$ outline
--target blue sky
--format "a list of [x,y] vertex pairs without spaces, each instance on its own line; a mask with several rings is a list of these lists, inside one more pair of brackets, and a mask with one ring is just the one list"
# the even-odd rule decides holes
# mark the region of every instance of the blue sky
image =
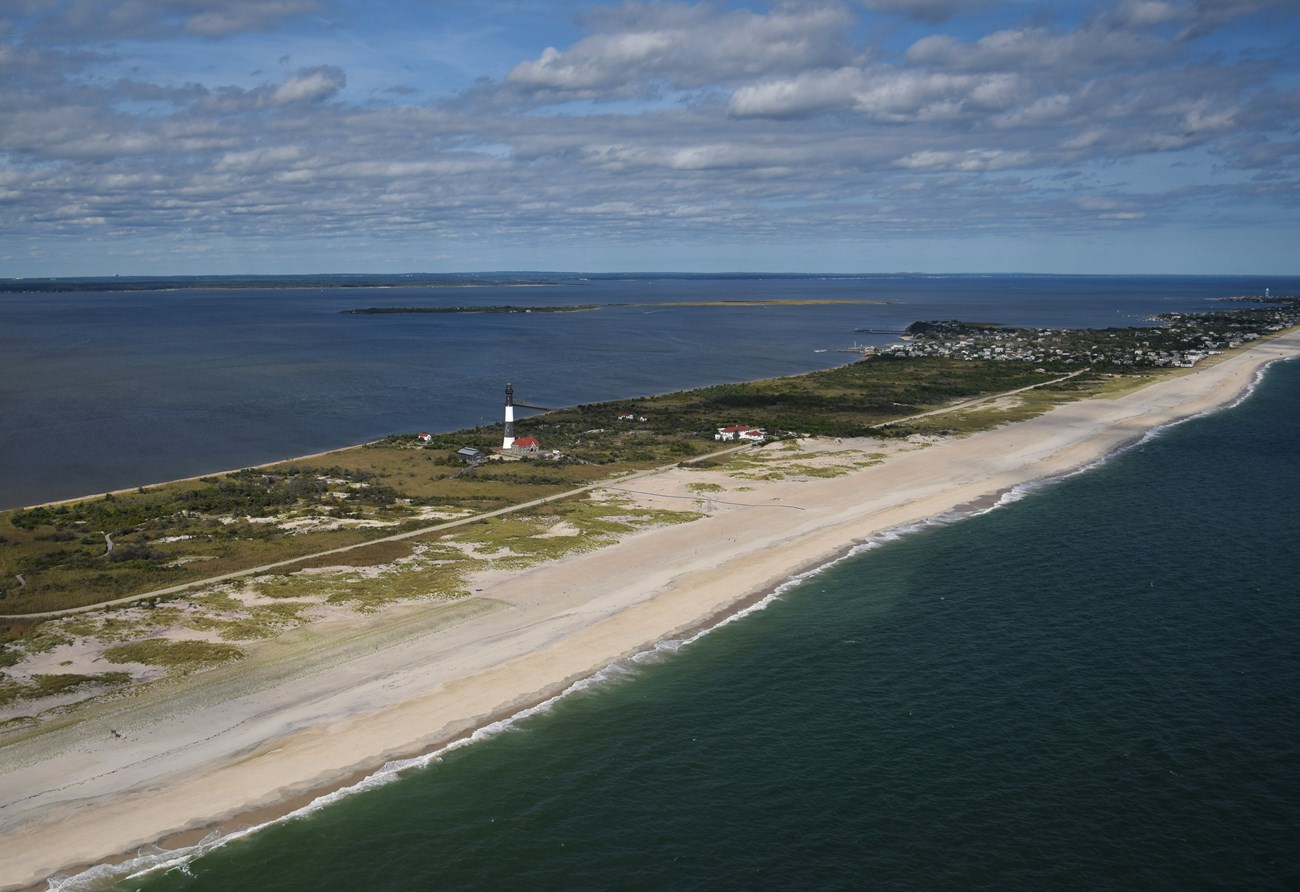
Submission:
[[668,271],[1237,273],[1300,274],[1300,5],[1293,0],[1118,0],[1092,3],[986,2],[979,0],[791,0],[787,2],[622,2],[511,0],[8,0],[0,9],[0,276],[533,270]]

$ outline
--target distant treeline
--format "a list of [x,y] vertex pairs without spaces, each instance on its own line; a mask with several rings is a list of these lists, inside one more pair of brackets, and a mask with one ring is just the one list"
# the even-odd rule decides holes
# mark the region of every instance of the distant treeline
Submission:
[[726,280],[872,278],[868,276],[789,273],[614,273],[592,274],[572,272],[498,271],[483,273],[333,274],[269,276],[259,275],[177,276],[121,276],[0,279],[0,293],[45,292],[97,292],[172,290],[202,288],[224,290],[257,289],[328,288],[543,286],[589,281],[668,280]]
[[375,307],[345,310],[339,312],[345,315],[403,314],[443,314],[466,313],[556,313],[584,311],[598,309],[597,305],[585,305],[555,306],[539,306],[529,307],[510,305],[492,305],[441,307]]
[[498,287],[556,285],[571,278],[566,276],[553,276],[498,274],[409,274],[403,275],[243,276],[117,277],[0,279],[0,293],[116,292],[121,291],[159,291],[203,288],[213,290],[412,287]]

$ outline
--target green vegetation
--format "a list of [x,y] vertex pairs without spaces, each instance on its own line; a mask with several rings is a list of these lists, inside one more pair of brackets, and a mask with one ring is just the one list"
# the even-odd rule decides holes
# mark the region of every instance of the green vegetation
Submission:
[[[874,426],[959,400],[1042,383],[1045,375],[1021,364],[965,361],[929,357],[917,360],[875,356],[846,366],[793,377],[723,385],[615,405],[650,419],[644,427],[655,436],[687,434],[695,438],[712,438],[717,427],[742,423],[764,428],[771,432],[790,431],[813,435],[842,437],[891,435]],[[580,407],[548,414],[537,420],[575,429],[601,421],[610,428],[609,407]]]
[[[870,433],[873,425],[962,398],[1040,382],[1043,376],[1018,364],[877,358],[799,377],[727,385],[633,401],[572,407],[519,421],[519,429],[562,453],[562,459],[465,465],[454,453],[464,445],[488,451],[500,442],[500,425],[436,436],[426,445],[409,434],[330,455],[328,463],[293,462],[74,502],[0,514],[0,613],[28,613],[93,604],[256,566],[305,557],[297,566],[380,566],[411,554],[407,542],[380,543],[337,555],[311,557],[321,552],[431,525],[440,521],[554,495],[621,473],[695,459],[717,450],[715,428],[741,422],[778,430],[841,436]],[[536,553],[560,551],[562,542],[531,546]],[[617,415],[630,413],[647,421],[621,422]],[[443,594],[455,587],[450,583],[430,586]]]
[[[546,286],[574,282],[573,274],[553,273],[512,274],[508,273],[420,273],[386,274],[359,273],[355,274],[289,275],[124,276],[0,279],[0,293],[8,292],[119,291],[169,290],[199,287],[216,290],[296,288],[368,288],[397,286],[476,287]],[[672,274],[637,273],[635,278],[640,281],[654,278],[714,280],[782,279],[792,281],[803,279],[855,278],[851,275],[790,273]],[[583,273],[581,280],[620,281],[629,278],[623,273]]]
[[883,304],[887,301],[867,299],[718,299],[712,300],[645,302],[621,302],[601,304],[582,304],[549,306],[485,305],[402,307],[374,307],[343,310],[340,314],[351,315],[429,314],[462,314],[485,313],[489,314],[556,313],[588,311],[604,308],[633,308],[642,307],[665,308],[728,307],[738,308],[780,306],[853,305]]
[[187,671],[218,663],[239,659],[245,655],[243,650],[232,645],[190,640],[179,641],[156,638],[111,647],[105,650],[103,655],[109,662],[121,664],[140,663]]
[[1226,302],[1264,304],[1268,305],[1200,313],[1161,313],[1162,327],[1115,327],[1098,330],[1020,328],[955,320],[914,323],[906,330],[912,341],[887,348],[882,352],[904,357],[935,356],[1074,364],[1097,368],[1160,368],[1191,367],[1211,353],[1231,349],[1270,333],[1300,324],[1300,296],[1229,298]]
[[447,541],[466,546],[475,554],[493,556],[493,566],[511,569],[521,569],[572,554],[594,550],[629,532],[656,525],[688,522],[702,516],[695,512],[658,510],[635,507],[629,499],[619,498],[602,501],[590,499],[574,500],[548,505],[527,514],[495,518],[465,527],[448,537]]
[[[473,604],[470,575],[485,568],[518,569],[598,548],[640,528],[697,519],[696,512],[643,509],[626,498],[571,497],[492,518],[475,515],[543,499],[640,470],[675,464],[722,472],[740,481],[838,477],[883,459],[858,449],[804,450],[795,437],[907,437],[913,435],[960,435],[1037,415],[1065,401],[1123,393],[1167,372],[1107,362],[1104,370],[1082,366],[1072,350],[1090,358],[1151,347],[1133,333],[1011,330],[990,324],[937,323],[915,328],[909,347],[924,343],[925,355],[878,354],[843,367],[796,376],[555,410],[518,421],[519,434],[541,439],[548,458],[466,464],[456,453],[463,446],[489,453],[502,437],[500,424],[435,436],[428,443],[408,434],[341,451],[317,462],[291,462],[32,509],[0,512],[0,613],[22,614],[86,605],[271,564],[274,571],[134,604],[51,620],[0,620],[0,668],[20,666],[24,658],[70,644],[99,649],[109,663],[142,663],[182,674],[245,656],[235,643],[264,639],[309,622],[313,608],[334,607],[370,613],[400,600]],[[0,704],[75,694],[89,696],[131,681],[127,672],[30,674],[0,672]],[[717,442],[716,430],[737,423],[764,428],[776,440],[758,448]],[[702,501],[710,494],[751,491],[751,487],[696,481],[686,487]],[[999,346],[1001,358],[972,357],[966,345],[981,337]],[[160,637],[192,632],[221,642]],[[1187,327],[1180,324],[1167,338],[1184,338]],[[452,529],[429,529],[455,519]]]
[[379,542],[350,550],[343,554],[318,556],[295,562],[287,569],[293,571],[316,568],[345,566],[354,568],[380,566],[411,557],[415,545],[409,540]]
[[597,305],[524,306],[507,305],[479,305],[473,306],[440,307],[436,306],[414,307],[372,307],[339,311],[345,315],[427,314],[463,314],[476,313],[499,314],[538,313],[554,313],[577,312],[598,309]]
[[693,492],[700,493],[716,493],[725,491],[724,487],[718,484],[710,483],[691,483],[687,485],[687,489]]
[[[708,463],[707,470],[720,471],[736,479],[757,480],[782,480],[792,478],[834,478],[846,475],[857,469],[879,464],[885,456],[879,453],[865,455],[855,450],[845,450],[807,454],[795,446],[791,448],[774,448],[753,452],[744,452],[728,456],[724,460]],[[718,491],[723,488],[715,484],[688,484],[688,488],[696,492]],[[738,487],[737,493],[750,488]]]
[[[1120,343],[1125,351],[1148,342],[1207,344],[1206,325],[1238,337],[1251,326],[1280,325],[1296,307],[1275,301],[1276,307],[1172,318],[1166,335],[1155,329],[1088,331],[1012,330],[985,323],[928,323],[916,327],[912,348],[946,352],[973,337],[995,338],[1003,359],[957,355],[875,355],[845,366],[792,377],[724,385],[652,397],[559,409],[518,421],[518,431],[539,438],[549,458],[467,464],[455,454],[466,445],[490,453],[503,436],[500,424],[434,436],[427,444],[408,434],[332,454],[327,463],[286,462],[229,474],[26,510],[0,512],[0,614],[26,614],[94,604],[302,557],[291,569],[318,567],[382,567],[412,557],[412,543],[373,541],[487,511],[514,506],[632,471],[699,460],[723,447],[713,438],[718,428],[741,423],[763,428],[778,439],[795,435],[846,437],[966,433],[1041,413],[1061,402],[1131,387],[1132,376],[1157,374],[1152,369],[1110,364],[1106,373],[1090,367],[1066,380],[1054,380],[1082,367],[1078,357],[1099,357]],[[578,537],[553,536],[511,548],[512,563],[576,548],[600,530],[586,527]],[[755,467],[737,471],[763,480],[778,476],[832,476],[847,472],[847,466]],[[955,403],[1032,386],[1036,388],[1012,397],[930,417],[916,417]],[[369,602],[377,583],[359,577],[344,588]],[[429,580],[429,590],[443,597],[459,590],[453,579]],[[1034,361],[1006,361],[1012,347]],[[374,544],[321,558],[321,551]],[[251,634],[242,624],[221,633]]]
[[368,288],[384,286],[416,286],[465,287],[539,285],[557,284],[569,277],[552,275],[452,274],[419,274],[390,275],[378,274],[274,275],[170,276],[133,276],[0,279],[0,292],[54,293],[67,291],[92,292],[167,290],[201,287],[206,289],[223,290],[294,288]]
[[[80,637],[92,637],[100,640],[115,641],[128,641],[153,634],[158,630],[179,624],[184,612],[178,607],[151,608],[146,605],[145,609],[129,612],[113,611],[68,617],[56,623],[47,623],[41,627],[52,633]],[[64,643],[70,643],[71,639],[66,639]]]
[[36,700],[79,691],[91,686],[100,687],[116,687],[127,683],[132,679],[128,672],[114,671],[90,675],[76,674],[34,674],[26,684],[6,678],[0,678],[0,706],[7,706],[19,700]]
[[[311,604],[307,602],[289,601],[264,605],[246,606],[235,600],[235,606],[227,609],[235,615],[216,615],[205,613],[187,617],[180,621],[180,626],[202,632],[208,631],[217,633],[223,640],[230,641],[254,640],[271,637],[285,630],[302,624],[306,621],[302,614]],[[195,603],[201,603],[204,598],[195,598]]]
[[[314,599],[330,605],[345,606],[364,612],[375,610],[387,604],[405,600],[454,600],[469,594],[464,575],[479,566],[479,562],[469,558],[461,550],[436,543],[419,544],[407,559],[381,569],[378,573],[364,572],[343,568],[310,572],[285,572],[259,580],[254,587],[256,594],[273,599]],[[266,611],[277,605],[262,605],[251,609],[255,615],[266,616]]]

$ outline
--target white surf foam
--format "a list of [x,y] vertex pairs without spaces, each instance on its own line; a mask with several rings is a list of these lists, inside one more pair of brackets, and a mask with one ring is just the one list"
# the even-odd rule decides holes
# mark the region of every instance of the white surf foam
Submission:
[[200,856],[278,824],[306,816],[356,794],[387,785],[409,772],[438,763],[447,753],[503,733],[527,718],[550,711],[562,699],[604,684],[625,680],[634,675],[638,667],[664,660],[717,630],[767,608],[786,593],[840,563],[933,526],[941,526],[994,511],[1019,501],[1043,487],[1104,465],[1114,457],[1153,440],[1167,430],[1195,418],[1240,405],[1254,393],[1272,362],[1258,368],[1247,388],[1233,402],[1153,428],[1139,438],[1067,474],[1025,482],[1002,493],[995,502],[985,507],[964,511],[953,511],[884,531],[855,544],[843,554],[807,571],[792,575],[763,598],[681,639],[664,639],[641,651],[608,665],[544,701],[475,730],[467,736],[422,756],[390,762],[355,784],[319,796],[310,803],[279,818],[225,834],[213,833],[195,845],[172,850],[150,847],[118,865],[98,865],[70,877],[57,875],[48,879],[50,892],[89,892],[113,883],[177,869],[189,875],[189,864]]

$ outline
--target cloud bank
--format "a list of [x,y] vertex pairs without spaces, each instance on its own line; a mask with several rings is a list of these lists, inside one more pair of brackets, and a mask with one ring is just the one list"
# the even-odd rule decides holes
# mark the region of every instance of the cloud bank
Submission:
[[[659,1],[585,6],[575,20],[525,21],[526,4],[500,2],[498,22],[485,25],[452,2],[441,19],[414,1],[377,20],[362,5],[324,0],[70,0],[19,0],[0,16],[0,260],[16,274],[81,274],[91,261],[145,271],[175,270],[177,252],[316,270],[330,259],[355,269],[452,269],[519,264],[559,267],[646,256],[645,267],[697,263],[700,245],[752,246],[755,267],[775,256],[853,258],[853,245],[942,245],[986,237],[1011,248],[1034,240],[1137,239],[1226,230],[1263,246],[1293,222],[1300,193],[1300,83],[1293,49],[1299,23],[1293,3],[1150,0],[1078,4],[1047,20],[1036,7],[953,0],[877,0],[731,5]],[[455,90],[438,81],[467,46],[491,42],[498,62]],[[1002,269],[1032,267],[1008,255]]]

